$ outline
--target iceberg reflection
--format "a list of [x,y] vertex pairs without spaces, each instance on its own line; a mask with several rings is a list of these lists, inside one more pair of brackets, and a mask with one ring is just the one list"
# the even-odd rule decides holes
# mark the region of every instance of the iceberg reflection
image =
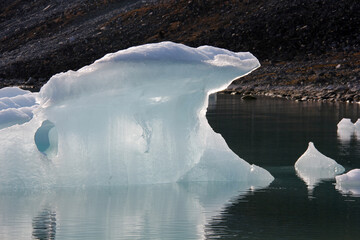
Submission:
[[33,218],[33,224],[32,222],[33,230],[32,235],[33,239],[37,239],[46,240],[55,239],[56,231],[56,212],[50,208],[44,208],[38,215]]
[[[236,182],[200,182],[198,183],[182,183],[149,185],[127,186],[112,188],[85,189],[78,190],[72,189],[60,190],[50,193],[38,194],[25,194],[21,193],[15,194],[11,197],[1,198],[0,207],[6,211],[0,211],[0,239],[19,239],[19,235],[25,239],[32,237],[36,239],[54,239],[56,234],[56,239],[72,239],[76,238],[89,239],[205,239],[205,226],[211,218],[221,213],[221,211],[230,200],[247,194],[250,189],[266,187],[266,185],[256,187]],[[52,206],[52,208],[46,208],[42,206]],[[14,219],[7,219],[8,215]]]

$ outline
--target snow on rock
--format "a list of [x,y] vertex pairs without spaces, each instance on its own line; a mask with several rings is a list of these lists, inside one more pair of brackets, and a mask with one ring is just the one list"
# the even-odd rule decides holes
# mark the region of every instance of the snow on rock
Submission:
[[8,127],[17,124],[21,124],[26,122],[30,120],[33,116],[33,110],[37,107],[36,98],[37,94],[26,91],[21,89],[17,87],[7,87],[0,89],[0,129]]
[[308,148],[302,156],[296,161],[295,166],[296,171],[299,176],[308,186],[310,190],[314,188],[321,180],[330,179],[334,178],[335,176],[344,172],[345,171],[344,167],[340,165],[332,159],[324,155],[317,150],[312,142],[309,142]]
[[40,91],[37,97],[39,105],[30,121],[22,125],[16,125],[0,130],[0,163],[0,187],[67,186],[134,184],[146,184],[185,181],[238,181],[253,185],[268,185],[273,179],[270,173],[260,167],[249,164],[232,152],[220,134],[215,133],[208,123],[205,115],[208,103],[209,94],[225,88],[236,78],[249,73],[260,66],[258,61],[251,53],[236,53],[223,49],[207,46],[193,48],[170,42],[163,42],[134,47],[107,55],[94,63],[79,70],[54,75]]
[[348,193],[356,195],[360,195],[360,169],[354,169],[345,174],[340,175],[335,177],[336,181],[336,188],[342,192],[344,193]]
[[340,140],[346,142],[350,141],[351,138],[355,131],[355,126],[351,121],[351,119],[347,118],[343,118],[337,125],[337,133]]

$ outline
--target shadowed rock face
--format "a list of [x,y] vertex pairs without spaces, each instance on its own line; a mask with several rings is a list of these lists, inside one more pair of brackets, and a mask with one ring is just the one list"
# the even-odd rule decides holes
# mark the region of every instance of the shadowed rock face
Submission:
[[[358,68],[359,56],[356,52],[359,47],[359,29],[357,25],[359,21],[360,4],[357,0],[346,1],[324,0],[312,1],[308,0],[282,1],[278,0],[230,1],[192,1],[184,0],[152,1],[118,1],[112,0],[40,1],[3,1],[0,7],[0,70],[1,86],[25,84],[38,90],[53,74],[71,69],[75,70],[90,63],[108,53],[139,44],[168,40],[184,43],[191,46],[210,45],[226,48],[235,51],[249,51],[269,66],[263,74],[270,78],[264,84],[261,76],[256,77],[265,87],[269,82],[277,85],[285,83],[296,86],[309,79],[317,84],[325,85],[330,80],[338,81],[340,75],[340,82],[356,77],[356,73],[347,73],[349,69]],[[302,75],[288,77],[281,61],[293,62],[294,66],[285,68],[295,74],[302,69],[302,63],[317,62],[304,67],[311,69]],[[330,64],[341,65],[335,73],[325,76],[320,73],[328,70],[326,62],[329,57],[323,53],[334,55],[335,60]],[[282,78],[271,78],[279,74]],[[30,76],[34,78],[26,83]],[[348,63],[356,63],[348,67]]]

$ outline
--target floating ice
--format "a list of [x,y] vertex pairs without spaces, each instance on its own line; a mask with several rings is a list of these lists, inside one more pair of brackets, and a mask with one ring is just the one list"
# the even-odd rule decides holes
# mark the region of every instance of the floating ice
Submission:
[[349,193],[355,195],[360,195],[360,169],[354,169],[348,172],[348,173],[340,175],[335,177],[336,179],[336,188],[342,192],[347,194]]
[[6,87],[1,89],[0,90],[0,129],[8,127],[17,124],[21,124],[26,122],[30,120],[33,116],[33,109],[37,106],[35,98],[36,94],[21,89],[17,87]]
[[227,50],[206,46],[195,48],[169,42],[134,47],[107,55],[94,63],[75,72],[71,71],[53,76],[36,97],[40,105],[33,111],[34,117],[28,122],[22,125],[16,125],[0,130],[0,187],[31,187],[136,184],[159,183],[182,181],[239,181],[251,183],[269,183],[274,179],[266,170],[247,163],[231,151],[222,137],[211,129],[205,116],[209,94],[226,87],[234,78],[247,74],[259,66],[258,60],[249,53],[234,53]]
[[342,166],[337,163],[332,159],[324,155],[317,150],[312,142],[309,142],[308,148],[304,154],[296,161],[295,166],[296,171],[300,178],[308,185],[308,189],[311,190],[322,180],[327,179],[332,179],[337,175],[342,173],[346,170]]
[[360,119],[359,119],[355,122],[354,127],[355,125],[355,135],[358,141],[360,141]]
[[337,133],[340,140],[346,142],[350,141],[351,138],[354,133],[355,129],[355,125],[351,122],[351,119],[347,118],[343,118],[337,125]]
[[360,130],[360,117],[354,124],[356,130]]

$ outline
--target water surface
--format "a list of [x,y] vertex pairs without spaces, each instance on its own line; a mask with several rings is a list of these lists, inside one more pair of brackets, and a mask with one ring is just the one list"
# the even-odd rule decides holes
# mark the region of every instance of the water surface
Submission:
[[293,166],[296,161],[305,151],[309,141],[313,142],[319,151],[343,165],[347,171],[354,168],[360,168],[360,136],[353,135],[345,137],[337,133],[337,123],[344,117],[351,118],[354,123],[360,116],[360,105],[344,103],[304,102],[289,101],[284,99],[260,98],[254,101],[244,101],[238,96],[221,95],[211,96],[208,112],[208,119],[214,130],[222,134],[230,147],[240,156],[250,162],[264,167],[271,172],[275,179],[267,188],[253,192],[232,202],[220,215],[212,219],[207,226],[207,239],[341,239],[359,239],[360,233],[360,196],[335,189],[334,180],[323,180],[311,188],[297,175]]
[[47,191],[36,191],[0,192],[0,239],[288,239],[358,239],[360,234],[360,199],[357,195],[340,191],[335,188],[333,179],[320,181],[310,189],[296,173],[293,166],[298,157],[306,150],[308,142],[312,141],[322,153],[334,159],[347,169],[360,168],[360,136],[338,136],[336,125],[341,118],[346,117],[355,120],[360,117],[360,104],[343,104],[298,102],[267,98],[260,98],[254,101],[243,101],[239,96],[213,95],[210,99],[207,117],[211,126],[224,137],[230,147],[241,157],[250,162],[264,167],[272,173],[275,179],[269,186],[253,186],[237,183],[216,183],[168,184],[138,186],[104,187],[77,189],[66,188]]

